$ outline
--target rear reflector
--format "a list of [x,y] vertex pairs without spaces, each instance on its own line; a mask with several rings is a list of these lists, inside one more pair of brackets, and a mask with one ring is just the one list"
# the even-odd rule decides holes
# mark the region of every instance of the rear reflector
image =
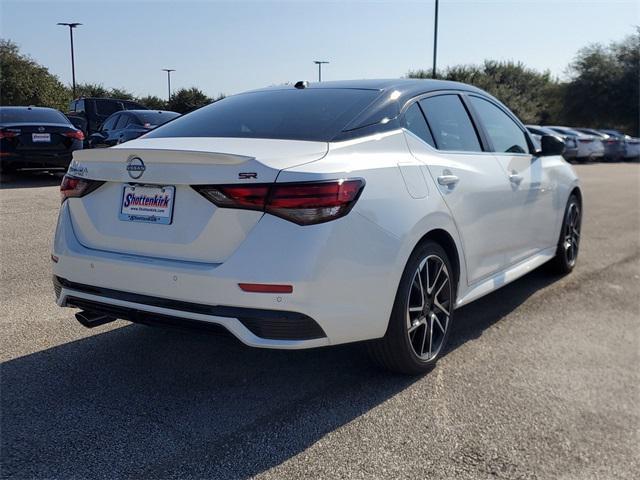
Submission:
[[92,192],[106,182],[79,178],[68,175],[65,175],[60,186],[61,203],[65,201],[66,199],[71,198],[81,197]]
[[293,292],[293,286],[289,285],[260,284],[246,283],[238,283],[239,287],[245,292],[258,293],[277,293],[288,294]]
[[300,225],[311,225],[325,222],[339,218],[347,214],[355,204],[365,184],[363,179],[342,179],[330,181],[295,183],[240,185],[217,185],[192,186],[195,190],[219,207],[256,210],[266,212],[293,222]]

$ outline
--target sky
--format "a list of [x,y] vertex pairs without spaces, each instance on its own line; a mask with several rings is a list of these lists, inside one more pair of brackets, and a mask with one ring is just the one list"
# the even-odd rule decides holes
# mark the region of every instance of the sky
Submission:
[[[196,86],[212,96],[300,80],[316,81],[317,77],[316,59],[330,61],[323,68],[323,80],[402,77],[411,69],[432,68],[434,0],[410,1],[228,1],[131,0],[127,1],[64,1],[0,0],[0,37],[14,41],[22,51],[47,67],[65,83],[71,84],[69,33],[66,27],[57,26],[56,22],[81,22],[74,35],[77,82],[99,83],[109,88],[124,88],[139,96],[150,94],[167,98],[166,68],[173,68],[172,89]],[[521,61],[529,66],[565,79],[568,64],[580,48],[594,42],[609,43],[630,34],[640,22],[640,2],[636,0],[571,1],[567,0],[440,0],[438,48],[438,67],[481,62],[486,59]]]

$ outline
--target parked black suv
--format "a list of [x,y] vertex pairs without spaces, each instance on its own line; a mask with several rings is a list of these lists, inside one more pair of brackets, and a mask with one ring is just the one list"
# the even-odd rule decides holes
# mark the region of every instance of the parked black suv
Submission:
[[109,98],[84,97],[71,101],[67,115],[74,125],[84,131],[87,137],[91,134],[99,130],[99,128],[106,119],[115,112],[123,110],[146,110],[147,108],[135,101]]

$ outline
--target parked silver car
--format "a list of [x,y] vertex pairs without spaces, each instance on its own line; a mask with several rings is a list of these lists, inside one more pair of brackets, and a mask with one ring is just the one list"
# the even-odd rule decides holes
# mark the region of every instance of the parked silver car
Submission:
[[623,155],[622,155],[625,160],[632,160],[640,158],[640,139],[629,136],[624,134],[619,131],[611,129],[607,129],[605,130],[599,130],[604,134],[619,138],[623,146]]
[[625,155],[626,146],[625,143],[624,136],[620,135],[615,135],[601,131],[585,128],[575,128],[573,129],[582,133],[600,138],[604,146],[604,159],[608,161],[620,161]]
[[575,137],[559,133],[548,128],[537,125],[526,125],[527,130],[529,131],[537,149],[541,149],[540,140],[543,135],[549,135],[558,136],[564,140],[565,144],[565,148],[563,156],[568,162],[576,159],[578,151],[577,144]]
[[604,145],[601,139],[593,135],[588,135],[571,128],[563,126],[548,126],[546,127],[558,133],[575,138],[577,145],[577,151],[576,160],[578,161],[599,160],[603,158],[605,150]]

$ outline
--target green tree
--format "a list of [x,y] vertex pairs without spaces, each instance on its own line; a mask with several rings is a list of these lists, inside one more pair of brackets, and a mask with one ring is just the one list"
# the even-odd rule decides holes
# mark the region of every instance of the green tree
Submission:
[[622,129],[635,136],[639,136],[640,45],[640,28],[621,42],[615,42],[608,46],[596,44],[581,49],[569,68],[571,79],[567,85],[564,96],[564,107],[567,120],[573,124]]
[[46,67],[40,65],[28,56],[21,54],[17,45],[9,40],[0,39],[0,105],[32,105],[45,106],[65,110],[67,105],[67,91],[56,75],[50,73]]
[[[125,100],[134,100],[137,98],[132,93],[124,89],[118,88],[114,88],[110,89],[105,87],[101,84],[91,83],[82,83],[76,85],[76,97],[100,97],[115,98]],[[69,87],[69,95],[71,100],[72,93],[71,89]]]
[[120,88],[112,88],[109,92],[109,97],[124,100],[134,100],[135,102],[136,98],[135,95],[128,91],[124,89]]
[[138,98],[138,102],[147,107],[154,110],[167,110],[167,105],[166,101],[156,96],[149,95],[144,97]]
[[[525,123],[549,123],[559,115],[559,109],[552,99],[557,98],[559,94],[559,84],[552,79],[549,72],[540,72],[526,67],[523,63],[510,61],[499,61],[487,60],[481,65],[465,65],[450,67],[436,76],[440,79],[462,82],[474,85],[490,93],[504,103]],[[431,78],[430,72],[422,70],[408,72],[408,78]]]
[[183,88],[174,92],[166,107],[170,110],[183,114],[184,114],[206,105],[212,103],[214,100],[206,95],[206,94],[196,87],[192,87],[188,89]]
[[[89,83],[81,83],[76,85],[76,97],[110,97],[110,91],[101,84]],[[73,95],[71,88],[68,93],[70,100]]]

